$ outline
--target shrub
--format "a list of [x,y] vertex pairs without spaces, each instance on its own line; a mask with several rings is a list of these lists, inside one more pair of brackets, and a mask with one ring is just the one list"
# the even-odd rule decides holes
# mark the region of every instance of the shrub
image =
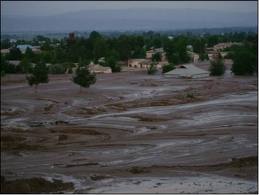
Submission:
[[175,69],[174,63],[173,65],[172,63],[170,64],[164,65],[162,68],[162,73],[165,73],[170,71],[174,69]]
[[155,62],[161,61],[161,57],[162,58],[160,53],[156,53],[152,55],[152,61]]
[[40,63],[36,65],[33,67],[30,75],[26,77],[27,80],[29,85],[32,86],[34,85],[35,87],[35,92],[37,92],[37,86],[41,83],[47,83],[48,81],[48,69],[45,63],[40,62]]
[[53,64],[55,65],[50,65],[49,68],[49,73],[52,74],[64,74],[66,72],[66,68],[61,64]]
[[218,76],[223,75],[225,71],[225,67],[222,59],[219,59],[215,61],[211,61],[210,70],[209,68],[210,72],[210,75],[214,76]]
[[117,61],[115,57],[111,56],[112,57],[108,57],[106,61],[105,66],[107,66],[111,68],[112,72],[121,72],[121,68],[120,65],[117,64]]
[[73,78],[73,82],[79,85],[80,85],[80,93],[81,91],[81,87],[87,88],[91,86],[90,85],[95,83],[96,82],[96,78],[95,74],[91,73],[88,68],[89,67],[82,64],[84,63],[80,62],[78,68],[76,70],[75,76]]
[[151,75],[155,74],[157,70],[155,66],[156,65],[152,63],[147,69],[147,73],[150,75]]
[[257,54],[255,54],[249,51],[237,51],[239,52],[235,52],[233,56],[233,61],[232,72],[236,75],[251,75],[255,72],[257,72]]
[[201,61],[208,60],[209,58],[208,59],[208,54],[206,53],[201,53],[199,56]]

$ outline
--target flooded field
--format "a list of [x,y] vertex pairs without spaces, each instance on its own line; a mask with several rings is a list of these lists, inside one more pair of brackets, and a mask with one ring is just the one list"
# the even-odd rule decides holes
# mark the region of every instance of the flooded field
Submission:
[[1,188],[3,192],[42,192],[117,193],[123,192],[134,193],[253,193],[258,192],[257,176],[257,77],[213,77],[198,80],[165,78],[161,75],[148,76],[144,71],[97,75],[97,83],[79,93],[79,87],[70,80],[71,75],[50,76],[50,83],[39,85],[38,94],[34,94],[34,90],[27,85],[23,75],[8,75],[2,79],[1,92]]

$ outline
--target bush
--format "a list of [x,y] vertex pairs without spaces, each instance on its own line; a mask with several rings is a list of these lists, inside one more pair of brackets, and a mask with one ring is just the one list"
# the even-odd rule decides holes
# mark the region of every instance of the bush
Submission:
[[206,53],[201,53],[199,56],[201,61],[208,60],[209,58],[208,59],[208,54]]
[[3,68],[3,69],[5,72],[6,73],[12,73],[10,74],[14,73],[17,73],[17,69],[18,69],[15,65],[7,63],[6,63]]
[[31,74],[28,76],[26,76],[26,78],[28,82],[29,85],[32,86],[34,85],[35,87],[35,92],[37,92],[37,86],[41,83],[48,83],[49,79],[48,81],[48,68],[45,63],[41,62],[37,64],[32,68]]
[[96,82],[96,75],[90,72],[88,68],[88,65],[84,65],[84,64],[80,59],[78,67],[76,70],[75,74],[73,78],[73,81],[74,83],[79,85],[80,87],[80,93],[81,91],[81,87],[87,88],[89,87]]
[[117,61],[115,57],[111,56],[112,57],[108,57],[106,61],[105,66],[107,66],[111,68],[112,72],[121,72],[121,68],[120,65],[117,64]]
[[147,68],[147,72],[150,76],[151,75],[155,74],[157,70],[154,64],[153,63]]
[[111,66],[112,72],[121,72],[121,69],[120,65],[116,64]]
[[249,51],[237,51],[239,52],[235,52],[233,56],[233,61],[232,72],[236,75],[251,75],[255,72],[257,72],[257,54],[253,53]]
[[63,65],[59,64],[53,64],[55,65],[50,65],[49,68],[49,73],[52,74],[64,74],[66,71],[66,69]]
[[223,75],[225,71],[225,67],[222,59],[219,59],[215,61],[211,61],[211,65],[209,71],[210,69],[210,75],[213,76],[218,76]]
[[1,77],[5,76],[5,71],[1,70]]
[[155,62],[161,61],[161,57],[162,58],[160,53],[156,53],[152,55],[152,61]]
[[170,71],[174,69],[175,69],[174,63],[173,65],[172,63],[170,64],[164,65],[162,68],[162,73],[165,73]]

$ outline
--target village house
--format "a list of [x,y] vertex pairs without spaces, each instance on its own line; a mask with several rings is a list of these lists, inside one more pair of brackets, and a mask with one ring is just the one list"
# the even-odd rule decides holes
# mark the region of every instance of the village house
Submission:
[[10,64],[16,66],[17,66],[22,62],[19,60],[10,60],[6,62]]
[[17,45],[16,47],[20,50],[22,54],[25,54],[28,47],[30,49],[35,53],[40,53],[41,51],[40,46],[34,46],[26,44],[22,45]]
[[191,59],[191,60],[193,63],[197,63],[199,60],[199,55],[196,53],[191,51],[187,51],[187,53]]
[[223,43],[219,43],[213,46],[213,49],[216,51],[221,51],[234,45],[242,45],[242,43],[234,42],[227,42]]
[[166,61],[166,53],[165,53],[163,48],[152,48],[152,49],[147,51],[146,54],[146,59],[152,59],[152,56],[157,53],[159,53],[161,56],[161,61]]
[[33,46],[32,48],[32,52],[36,53],[37,54],[41,53],[41,49],[40,46]]
[[166,77],[179,78],[193,78],[191,79],[200,78],[204,78],[209,77],[209,72],[200,68],[196,67],[194,64],[190,63],[191,64],[184,64],[177,67],[175,69],[164,74]]
[[[90,72],[93,73],[99,74],[100,73],[112,73],[112,71],[110,67],[105,67],[99,64],[94,64],[92,61],[88,66]],[[72,68],[72,72],[75,73],[75,72],[78,67],[78,63],[74,63],[74,66],[76,66]],[[68,71],[70,70],[66,70],[66,73],[70,72]]]
[[152,62],[150,59],[131,59],[129,60],[128,61],[128,67],[135,68],[148,68]]
[[10,53],[10,49],[1,49],[1,54],[6,55]]
[[23,45],[18,45],[16,46],[21,52],[22,53],[24,54],[25,53],[27,48],[32,49],[33,48],[32,45],[25,44]]
[[102,66],[99,64],[94,64],[92,61],[89,65],[89,69],[91,73],[97,73],[95,74],[104,73],[112,73],[112,71],[110,67],[106,67]]

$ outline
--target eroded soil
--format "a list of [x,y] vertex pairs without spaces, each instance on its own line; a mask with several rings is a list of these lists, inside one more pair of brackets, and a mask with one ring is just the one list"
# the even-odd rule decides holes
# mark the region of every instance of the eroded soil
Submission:
[[[2,80],[1,91],[1,174],[3,178],[2,191],[7,193],[9,188],[13,192],[71,192],[84,193],[107,192],[191,193],[257,193],[257,77],[239,77],[233,76],[213,77],[199,80],[166,78],[161,75],[148,76],[144,71],[97,75],[97,83],[79,94],[79,87],[72,83],[70,79],[71,75],[50,76],[50,82],[39,86],[38,94],[34,94],[34,90],[27,85],[23,75],[8,75]],[[48,191],[38,187],[40,183],[47,186]],[[25,184],[27,188],[18,187]]]

